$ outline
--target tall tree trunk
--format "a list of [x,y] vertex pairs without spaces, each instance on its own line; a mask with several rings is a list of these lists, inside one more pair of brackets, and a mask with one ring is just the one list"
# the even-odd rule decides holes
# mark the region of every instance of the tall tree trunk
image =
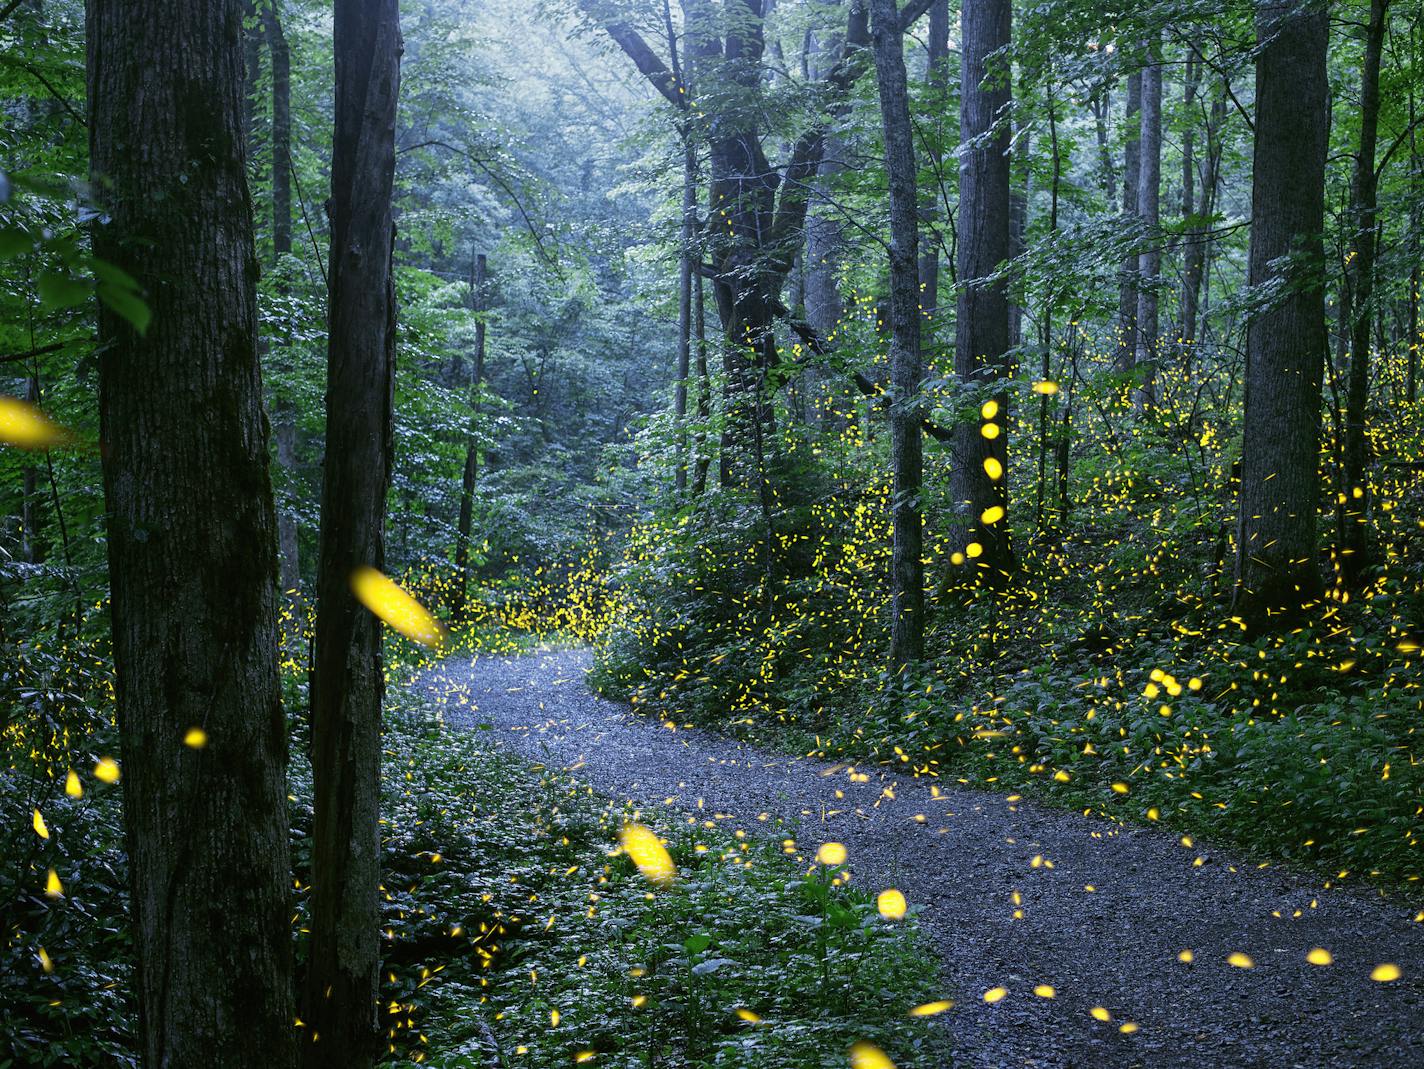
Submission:
[[[1031,130],[1027,124],[1016,124],[1011,157],[1010,231],[1009,244],[1009,256],[1016,259],[1025,253],[1028,221],[1028,209],[1032,194],[1032,167]],[[1025,310],[1016,297],[1009,302],[1009,345],[1016,350],[1022,343],[1022,325]],[[1019,170],[1019,182],[1014,182],[1014,170]],[[1023,83],[1027,94],[1027,80]]]
[[890,291],[892,403],[890,413],[893,484],[892,521],[893,525],[890,665],[897,670],[918,662],[923,658],[924,611],[922,521],[920,503],[922,476],[920,320],[916,170],[902,37],[895,0],[870,0],[872,36],[883,128],[890,208]]
[[[269,50],[272,81],[271,171],[272,191],[272,232],[274,263],[279,273],[284,271],[282,260],[292,252],[291,149],[291,92],[289,48],[275,2],[263,11],[263,28]],[[295,481],[297,438],[296,412],[288,394],[280,393],[275,400],[272,420],[278,465],[289,488]],[[294,509],[290,502],[282,502],[278,510],[280,585],[284,592],[295,592],[300,586],[299,536]],[[291,373],[289,356],[281,366],[284,373]],[[285,353],[290,354],[287,339],[283,339]]]
[[[95,254],[133,274],[147,293],[153,320],[142,335],[105,305],[100,307],[100,415],[115,674],[142,1062],[148,1066],[291,1067],[295,1062],[286,787],[287,728],[281,707],[277,651],[276,532],[257,349],[256,258],[245,160],[243,0],[152,0],[140,5],[91,0],[87,6],[89,130],[94,189],[103,191],[108,220],[92,231]],[[205,749],[183,745],[194,725],[207,732]]]
[[693,329],[696,345],[696,366],[698,381],[697,416],[699,428],[695,437],[695,460],[692,489],[693,496],[699,496],[704,492],[711,458],[707,448],[705,428],[711,414],[711,392],[705,324],[705,298],[701,271],[694,274],[694,324]]
[[1348,586],[1356,585],[1371,556],[1368,520],[1370,505],[1366,427],[1369,387],[1370,326],[1372,321],[1374,274],[1378,243],[1376,155],[1380,101],[1380,66],[1389,0],[1371,0],[1365,39],[1359,108],[1360,132],[1351,187],[1352,228],[1350,272],[1352,321],[1350,358],[1347,385],[1344,453],[1343,492],[1346,496],[1344,540],[1340,555],[1343,577]]
[[[1408,111],[1410,126],[1410,231],[1411,269],[1409,281],[1406,398],[1409,404],[1416,403],[1420,351],[1424,344],[1420,313],[1421,291],[1421,267],[1424,263],[1424,209],[1424,157],[1418,149],[1417,107],[1414,87],[1412,81],[1409,88]],[[1414,42],[1415,28],[1411,27],[1410,36],[1411,64],[1418,64]]]
[[260,79],[261,69],[262,22],[256,18],[256,0],[245,0],[243,12],[244,26],[241,31],[243,42],[243,114],[242,127],[249,150],[255,143],[258,114],[257,87]]
[[[925,190],[922,218],[926,233],[920,245],[919,277],[921,309],[933,339],[939,320],[939,250],[932,234],[938,215],[938,195],[936,189]],[[948,0],[934,0],[929,9],[926,78],[937,109],[942,108],[946,100],[949,77],[949,40],[950,24]]]
[[957,274],[960,286],[957,307],[955,366],[957,376],[966,386],[995,386],[993,397],[982,405],[980,421],[956,427],[952,492],[957,508],[967,510],[960,522],[960,541],[955,550],[991,584],[1000,585],[1014,568],[1009,539],[1007,473],[1008,396],[1001,386],[1010,376],[1008,300],[1004,281],[988,281],[1009,253],[1010,179],[1007,124],[1010,96],[1007,70],[993,68],[988,57],[1010,45],[1011,0],[983,0],[966,6],[961,19],[961,72],[959,224]]
[[1329,94],[1326,67],[1328,17],[1325,7],[1306,0],[1258,4],[1255,141],[1248,283],[1254,288],[1284,282],[1284,292],[1253,316],[1248,326],[1245,406],[1234,610],[1252,629],[1293,627],[1301,619],[1302,609],[1320,598],[1321,580],[1317,557],[1318,458],[1322,368],[1327,343],[1323,291],[1324,178],[1329,124]]
[[1142,73],[1140,118],[1138,212],[1145,235],[1145,242],[1138,260],[1139,285],[1136,318],[1136,364],[1146,368],[1138,396],[1142,405],[1150,406],[1154,401],[1156,364],[1159,348],[1158,288],[1161,260],[1160,227],[1160,201],[1163,77],[1159,40],[1146,43],[1151,61]]
[[306,999],[307,1065],[332,1069],[368,1066],[380,1047],[377,1028],[380,735],[383,682],[380,622],[357,604],[349,583],[357,567],[384,567],[384,518],[391,469],[396,311],[392,262],[394,239],[391,202],[394,168],[394,138],[402,45],[397,0],[336,0],[334,11],[335,124],[332,174],[326,453],[322,496],[315,663],[312,681],[314,805],[312,931]]
[[[21,559],[30,564],[38,564],[43,562],[45,555],[41,531],[40,512],[39,468],[27,462],[22,469],[21,530]],[[32,372],[27,379],[26,401],[32,405],[38,406],[41,402],[39,376]]]
[[1214,214],[1220,172],[1221,150],[1220,133],[1227,109],[1223,82],[1218,84],[1204,128],[1205,143],[1202,182],[1195,208],[1191,208],[1184,195],[1183,209],[1195,213],[1187,230],[1179,321],[1181,337],[1188,361],[1199,337],[1198,320],[1202,313],[1201,296],[1205,275],[1211,218]]
[[[1060,147],[1053,67],[1050,63],[1045,73],[1045,87],[1051,159],[1050,199],[1048,225],[1048,241],[1054,241],[1057,235],[1062,172],[1062,155]],[[1040,532],[1044,529],[1050,418],[1050,396],[1041,392],[1039,399],[1039,433],[1035,506],[1035,524]],[[1042,382],[1052,378],[1053,314],[1057,294],[1051,290],[1045,297],[1041,318],[1039,344],[1040,356],[1039,375]]]
[[679,288],[679,313],[677,363],[674,402],[674,413],[678,428],[678,443],[676,477],[676,488],[680,495],[686,488],[689,462],[686,423],[688,391],[688,379],[691,369],[692,278],[694,270],[694,254],[693,243],[696,214],[696,178],[697,156],[696,144],[690,126],[683,129],[684,153]]
[[474,494],[477,483],[481,400],[480,395],[484,370],[486,346],[486,284],[487,254],[476,254],[471,279],[471,303],[477,315],[474,357],[469,387],[470,417],[457,526],[457,539],[455,553],[456,586],[452,602],[452,618],[456,624],[465,622],[470,578],[470,550]]
[[1117,204],[1116,175],[1109,147],[1107,121],[1111,107],[1111,90],[1109,86],[1104,86],[1102,93],[1091,97],[1090,102],[1094,118],[1095,137],[1099,158],[1100,178],[1106,201],[1110,206]]
[[1193,328],[1185,324],[1190,303],[1190,318],[1195,320],[1196,294],[1188,295],[1191,252],[1194,231],[1192,217],[1195,211],[1196,155],[1196,134],[1197,126],[1193,112],[1200,82],[1201,65],[1195,49],[1189,47],[1185,65],[1183,85],[1183,106],[1184,126],[1181,139],[1181,195],[1179,209],[1183,224],[1183,280],[1179,295],[1177,334],[1180,348],[1188,345]]
[[[1138,222],[1138,200],[1140,180],[1140,118],[1143,78],[1141,72],[1135,72],[1128,77],[1124,124],[1124,162],[1122,192],[1122,212],[1124,228],[1136,229]],[[1130,371],[1136,361],[1138,289],[1136,279],[1138,268],[1138,255],[1135,251],[1125,254],[1121,264],[1121,276],[1119,288],[1119,320],[1117,353],[1113,369],[1119,372]]]

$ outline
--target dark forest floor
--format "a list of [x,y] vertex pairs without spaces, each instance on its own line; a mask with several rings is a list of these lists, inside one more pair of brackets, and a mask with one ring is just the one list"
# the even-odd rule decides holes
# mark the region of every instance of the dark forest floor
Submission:
[[[940,788],[932,781],[761,751],[706,732],[670,726],[590,694],[583,680],[590,656],[583,650],[446,662],[426,680],[445,697],[451,726],[489,724],[503,743],[527,759],[570,771],[604,793],[646,805],[667,804],[746,833],[790,839],[808,862],[822,841],[844,842],[854,882],[873,892],[892,885],[904,891],[943,964],[943,981],[956,1006],[939,1019],[951,1032],[957,1065],[980,1067],[1192,1066],[1206,1067],[1424,1066],[1424,924],[1414,923],[1417,904],[1360,887],[1327,889],[1321,877],[1239,858],[1159,829],[1125,827],[1021,801],[1011,794]],[[1383,961],[1398,964],[1402,979],[1375,983],[1370,972]],[[1305,956],[1315,947],[1331,951],[1333,965],[1312,965]],[[1228,963],[1233,953],[1250,957],[1251,969]],[[1008,992],[993,1004],[982,997],[999,986]],[[1053,998],[1034,993],[1051,985]]]

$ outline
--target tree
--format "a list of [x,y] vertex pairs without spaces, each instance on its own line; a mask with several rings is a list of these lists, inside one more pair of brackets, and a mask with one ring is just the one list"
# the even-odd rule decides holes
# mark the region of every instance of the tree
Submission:
[[1149,62],[1141,73],[1140,134],[1138,145],[1138,180],[1137,213],[1144,231],[1145,243],[1137,260],[1138,291],[1134,329],[1136,354],[1135,363],[1146,368],[1140,396],[1144,405],[1152,402],[1155,365],[1159,344],[1158,291],[1161,256],[1159,228],[1162,131],[1163,67],[1159,51],[1159,41],[1148,42]]
[[332,178],[326,445],[317,585],[318,609],[312,690],[314,809],[311,954],[305,1001],[307,1065],[341,1067],[369,1065],[378,1049],[377,1033],[380,729],[383,682],[380,622],[357,604],[349,584],[357,567],[384,567],[384,522],[392,459],[395,319],[392,201],[395,126],[402,44],[397,0],[335,0],[335,115]]
[[1008,112],[1010,100],[1008,71],[991,57],[1010,46],[1011,0],[985,0],[967,5],[961,17],[961,75],[958,276],[960,287],[957,304],[955,370],[962,385],[976,394],[993,392],[980,406],[980,419],[955,427],[953,496],[957,506],[968,510],[960,525],[961,541],[956,551],[991,584],[1001,584],[1013,568],[1008,530],[1007,449],[1008,397],[1001,385],[1010,377],[1009,315],[1006,283],[997,273],[1009,256],[1010,188]]
[[1323,291],[1324,180],[1329,122],[1329,97],[1326,70],[1328,24],[1325,6],[1312,0],[1276,0],[1257,4],[1256,117],[1248,284],[1267,301],[1249,322],[1234,609],[1250,628],[1291,626],[1322,593],[1317,554],[1318,457],[1322,370],[1327,341]]
[[[687,51],[718,83],[718,92],[704,95],[706,106],[716,110],[702,119],[708,129],[710,226],[707,239],[714,296],[724,332],[724,419],[720,473],[723,486],[759,484],[764,506],[769,493],[763,464],[753,473],[737,457],[758,449],[773,416],[772,396],[765,379],[778,362],[774,319],[783,312],[782,290],[802,241],[811,184],[820,169],[827,137],[825,118],[817,118],[794,139],[784,168],[773,168],[763,147],[764,15],[762,0],[732,0],[718,35],[705,0],[697,0],[687,6]],[[689,106],[688,86],[650,47],[629,21],[583,0],[584,10],[599,23],[663,97],[680,113]],[[822,81],[831,96],[843,96],[859,70],[858,51],[868,42],[866,10],[859,3],[851,3],[842,53]]]
[[893,480],[893,526],[890,664],[899,669],[922,659],[924,622],[923,536],[920,500],[922,481],[921,381],[918,222],[915,160],[902,35],[895,0],[870,0],[871,30],[881,109],[890,205],[891,371],[892,391],[890,415]]
[[[142,5],[90,0],[87,9],[91,174],[108,216],[92,232],[96,255],[129,272],[146,291],[152,318],[101,304],[99,389],[117,709],[124,766],[124,806],[143,1062],[148,1065],[292,1066],[295,1061],[285,770],[287,747],[278,676],[276,522],[269,475],[257,343],[253,220],[245,170],[243,0],[153,0]],[[184,745],[193,727],[206,733],[206,746]]]
[[1365,39],[1359,105],[1360,131],[1351,184],[1351,254],[1348,275],[1351,299],[1342,306],[1350,311],[1350,359],[1347,384],[1343,477],[1341,491],[1344,496],[1344,535],[1340,552],[1342,572],[1347,585],[1355,586],[1369,561],[1370,545],[1368,522],[1370,487],[1367,473],[1368,447],[1365,430],[1369,391],[1370,329],[1374,310],[1373,292],[1378,243],[1376,154],[1380,105],[1380,69],[1389,0],[1371,0]]
[[477,316],[476,323],[475,350],[472,363],[469,399],[470,417],[462,479],[455,557],[456,582],[452,607],[452,617],[456,623],[464,621],[470,581],[470,549],[474,496],[478,471],[481,393],[485,361],[486,325],[484,313],[486,308],[486,254],[480,252],[476,256],[471,278],[471,301]]
[[[1122,213],[1124,226],[1135,227],[1138,219],[1138,202],[1140,182],[1140,128],[1143,76],[1140,70],[1129,75],[1125,102],[1123,183],[1122,188]],[[1138,254],[1134,251],[1123,255],[1119,288],[1119,315],[1117,356],[1114,367],[1117,372],[1130,371],[1135,363],[1138,344],[1137,311],[1137,291]]]
[[[262,13],[262,25],[270,56],[272,88],[271,158],[273,260],[278,271],[283,272],[283,258],[292,254],[291,144],[291,89],[290,52],[276,3],[272,0]],[[278,464],[289,481],[296,465],[297,439],[296,413],[289,397],[279,393],[273,405],[273,428]],[[300,557],[298,531],[291,506],[278,509],[280,584],[284,592],[295,590],[300,584]]]

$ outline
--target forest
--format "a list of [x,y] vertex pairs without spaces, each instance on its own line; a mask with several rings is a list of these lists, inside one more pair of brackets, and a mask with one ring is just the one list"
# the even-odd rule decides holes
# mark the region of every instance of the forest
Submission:
[[457,1069],[836,1069],[1424,1066],[1424,5],[1417,0],[454,0],[0,0],[0,1065],[352,1069],[405,1062]]

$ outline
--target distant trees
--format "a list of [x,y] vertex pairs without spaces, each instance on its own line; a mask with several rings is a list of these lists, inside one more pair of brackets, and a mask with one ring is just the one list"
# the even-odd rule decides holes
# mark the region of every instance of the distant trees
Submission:
[[[767,131],[759,102],[764,89],[763,57],[765,42],[762,0],[733,0],[723,18],[714,23],[712,12],[695,0],[685,7],[686,50],[696,58],[699,77],[715,83],[717,92],[698,96],[701,86],[688,84],[688,77],[657,56],[627,18],[584,0],[583,9],[607,32],[655,88],[680,113],[693,98],[710,111],[703,119],[710,161],[707,245],[711,262],[706,268],[723,329],[724,427],[719,468],[722,485],[760,486],[766,496],[764,464],[749,461],[773,421],[774,401],[765,379],[778,362],[774,319],[785,311],[781,294],[802,242],[812,183],[820,168],[826,142],[826,123],[819,118],[794,139],[784,168],[772,167],[763,144]],[[832,95],[845,93],[859,69],[858,52],[868,41],[867,14],[861,3],[850,4],[842,51],[822,81]]]
[[286,786],[287,741],[278,680],[276,521],[269,474],[257,348],[256,263],[244,149],[242,0],[150,0],[142,5],[93,0],[87,6],[89,130],[93,184],[108,217],[93,228],[94,251],[144,287],[152,316],[145,333],[107,304],[100,306],[99,394],[113,641],[142,1061],[149,1066],[292,1067],[295,1061]]
[[1301,608],[1318,600],[1322,592],[1317,540],[1321,384],[1326,345],[1323,262],[1324,188],[1330,105],[1326,67],[1328,20],[1325,4],[1309,0],[1275,0],[1258,4],[1256,19],[1258,45],[1249,283],[1265,303],[1251,317],[1247,333],[1246,379],[1234,609],[1252,627],[1287,626],[1300,619]]
[[386,501],[392,465],[396,313],[393,268],[394,227],[392,215],[396,114],[402,44],[397,0],[335,0],[335,120],[332,172],[326,451],[322,495],[315,658],[311,682],[314,807],[311,950],[305,1000],[307,1066],[347,1069],[371,1064],[379,1046],[376,1011],[379,958],[379,798],[383,680],[380,621],[357,603],[349,584],[357,567],[384,567]]

